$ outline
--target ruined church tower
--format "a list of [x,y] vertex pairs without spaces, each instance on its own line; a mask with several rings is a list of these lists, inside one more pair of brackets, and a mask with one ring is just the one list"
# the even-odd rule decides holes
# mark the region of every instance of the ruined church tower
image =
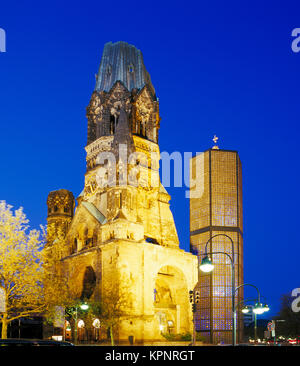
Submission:
[[[48,223],[63,222],[66,229],[66,246],[62,261],[68,279],[76,291],[75,296],[82,299],[100,300],[108,289],[113,287],[126,294],[129,299],[125,313],[118,325],[117,337],[120,342],[127,340],[132,335],[137,343],[163,339],[161,333],[172,333],[192,332],[192,315],[189,302],[188,291],[194,288],[197,281],[197,257],[180,249],[175,225],[169,204],[170,196],[160,182],[159,171],[160,154],[158,140],[160,124],[159,103],[148,72],[145,67],[141,51],[125,42],[105,44],[98,74],[96,78],[96,85],[87,108],[87,123],[86,168],[84,189],[77,198],[78,203],[73,216],[73,195],[66,190],[52,191],[48,198]],[[65,202],[69,203],[60,207],[54,202]]]

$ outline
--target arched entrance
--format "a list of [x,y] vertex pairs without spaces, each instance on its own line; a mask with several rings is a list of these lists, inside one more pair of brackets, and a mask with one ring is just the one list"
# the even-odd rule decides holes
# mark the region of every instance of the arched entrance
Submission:
[[159,330],[159,334],[161,335],[165,333],[174,334],[190,332],[189,305],[187,282],[185,276],[181,270],[173,266],[162,266],[158,272],[155,279],[154,298],[154,308]]
[[83,342],[85,339],[86,334],[85,323],[82,319],[79,319],[77,325],[77,332],[78,342]]
[[100,340],[100,331],[101,323],[99,319],[97,318],[95,319],[94,319],[92,324],[93,328],[93,341],[96,342]]

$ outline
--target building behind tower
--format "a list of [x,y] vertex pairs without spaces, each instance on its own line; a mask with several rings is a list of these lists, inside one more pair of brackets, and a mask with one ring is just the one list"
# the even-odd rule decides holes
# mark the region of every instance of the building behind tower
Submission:
[[[190,238],[191,251],[198,254],[200,263],[203,256],[206,242],[211,238],[207,248],[207,252],[225,252],[232,256],[232,246],[229,238],[223,235],[212,238],[218,234],[226,234],[233,240],[235,256],[235,288],[243,283],[243,225],[242,202],[242,171],[240,159],[236,151],[221,150],[215,147],[191,158],[190,165]],[[216,344],[222,342],[231,344],[232,334],[232,304],[231,267],[230,260],[225,254],[213,254],[211,258],[215,266],[213,271],[209,274],[199,272],[199,280],[197,287],[200,292],[200,302],[197,309],[196,318],[196,329],[210,342]],[[237,311],[237,341],[241,341],[243,324],[241,315]],[[243,292],[241,288],[236,295],[235,301],[237,305],[243,299]]]

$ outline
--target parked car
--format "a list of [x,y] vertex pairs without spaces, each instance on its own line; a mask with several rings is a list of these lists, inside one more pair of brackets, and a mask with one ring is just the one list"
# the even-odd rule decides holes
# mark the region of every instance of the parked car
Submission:
[[64,341],[46,340],[32,339],[26,339],[11,338],[7,339],[0,339],[0,347],[3,346],[73,346],[75,345],[70,342]]
[[294,338],[289,338],[288,341],[289,344],[294,345],[300,345],[300,337],[298,336]]

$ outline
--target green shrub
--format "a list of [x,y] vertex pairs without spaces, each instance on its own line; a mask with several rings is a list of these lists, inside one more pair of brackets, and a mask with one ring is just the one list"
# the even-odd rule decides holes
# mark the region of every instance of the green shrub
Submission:
[[[171,342],[182,341],[191,341],[192,339],[192,337],[190,333],[188,332],[184,333],[174,334],[167,333],[163,333],[162,335],[166,340]],[[205,342],[205,338],[198,333],[196,333],[196,341],[198,341]]]
[[188,333],[184,333],[174,334],[164,333],[162,334],[165,339],[169,341],[191,341],[191,334],[187,332]]
[[200,341],[204,343],[206,342],[206,338],[205,337],[201,335],[202,334],[197,332],[196,335],[196,341]]

